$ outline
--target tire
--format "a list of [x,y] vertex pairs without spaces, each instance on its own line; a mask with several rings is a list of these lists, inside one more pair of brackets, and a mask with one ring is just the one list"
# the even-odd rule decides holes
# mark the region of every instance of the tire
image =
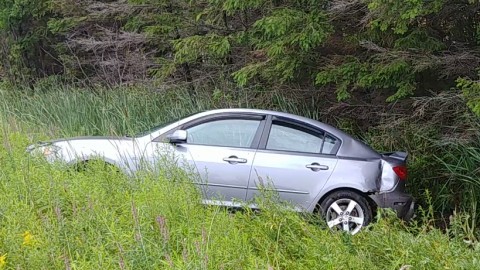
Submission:
[[349,233],[353,235],[359,232],[363,227],[367,225],[372,221],[373,213],[371,205],[368,202],[365,197],[353,191],[347,190],[340,190],[330,194],[324,199],[320,205],[320,211],[322,216],[327,223],[328,227],[333,230],[340,230]]

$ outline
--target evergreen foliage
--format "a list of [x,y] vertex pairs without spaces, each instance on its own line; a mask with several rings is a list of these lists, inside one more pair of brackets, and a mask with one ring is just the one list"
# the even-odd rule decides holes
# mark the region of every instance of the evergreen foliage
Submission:
[[36,78],[44,76],[49,73],[54,73],[56,64],[46,48],[52,41],[52,37],[47,30],[47,21],[56,15],[49,8],[49,0],[32,1],[26,0],[6,0],[0,2],[0,63],[1,61],[0,73],[14,82],[24,83]]
[[462,78],[458,78],[457,83],[458,87],[461,89],[464,96],[467,101],[467,105],[471,108],[471,110],[479,116],[480,116],[480,81],[475,81],[470,79]]
[[[205,0],[201,1],[179,0],[82,1],[78,0],[5,0],[0,5],[1,76],[12,82],[35,80],[54,75],[61,75],[66,79],[88,83],[113,85],[154,79],[163,82],[203,82],[216,78],[227,78],[241,87],[250,86],[274,88],[284,88],[296,85],[328,92],[335,91],[338,100],[347,101],[355,91],[377,93],[390,102],[428,91],[436,92],[454,86],[458,77],[474,77],[480,61],[478,51],[480,22],[479,1],[435,0],[431,1],[413,0],[404,1],[370,0],[365,1],[285,0],[261,0],[233,1]],[[461,86],[473,90],[466,81],[459,79]]]

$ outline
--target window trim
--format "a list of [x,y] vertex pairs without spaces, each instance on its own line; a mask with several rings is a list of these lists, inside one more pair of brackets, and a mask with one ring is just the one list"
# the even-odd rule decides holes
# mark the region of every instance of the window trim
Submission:
[[258,149],[263,131],[266,124],[267,115],[260,114],[254,113],[218,113],[220,114],[209,115],[199,118],[193,120],[184,124],[174,128],[160,135],[152,141],[155,142],[165,142],[158,139],[166,139],[167,135],[172,133],[177,130],[183,130],[206,123],[215,121],[224,120],[234,120],[238,119],[243,120],[257,120],[260,122],[258,126],[251,144],[249,147],[226,146],[216,145],[201,144],[185,143],[181,143],[187,145],[193,145],[213,147],[231,148],[246,149]]
[[[263,134],[260,140],[259,150],[275,153],[280,153],[300,155],[320,156],[324,156],[329,157],[336,156],[341,145],[342,141],[336,136],[322,129],[304,122],[289,118],[277,116],[269,115],[267,119]],[[333,149],[332,154],[317,153],[294,151],[280,150],[268,149],[266,148],[270,134],[271,128],[275,121],[288,124],[286,126],[292,126],[292,128],[298,127],[299,130],[309,130],[315,133],[319,134],[323,134],[323,138],[322,142],[321,151],[323,150],[325,139],[325,137],[329,136],[333,138],[337,141]]]

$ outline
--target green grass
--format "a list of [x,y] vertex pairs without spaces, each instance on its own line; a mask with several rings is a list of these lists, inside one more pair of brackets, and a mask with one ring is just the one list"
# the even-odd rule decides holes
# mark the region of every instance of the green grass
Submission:
[[272,109],[303,115],[315,119],[319,118],[319,110],[315,106],[315,101],[313,97],[308,104],[300,103],[293,98],[288,98],[276,92],[264,91],[221,92],[217,90],[209,91],[201,91],[196,97],[191,97],[185,89],[156,90],[148,87],[136,87],[111,89],[101,88],[95,90],[62,86],[53,89],[32,91],[28,90],[6,90],[0,85],[0,113],[6,122],[19,126],[27,126],[50,136],[103,135],[117,135],[134,134],[148,129],[161,123],[167,122],[194,113],[210,109],[234,107]]
[[248,93],[248,91],[241,92],[223,93],[217,90],[200,92],[196,97],[191,97],[185,89],[156,90],[149,87],[137,87],[106,89],[108,88],[89,89],[61,86],[47,90],[43,89],[32,90],[20,89],[5,89],[0,83],[0,112],[3,122],[14,128],[27,127],[52,137],[59,136],[94,135],[117,135],[134,134],[148,129],[161,123],[167,122],[193,113],[216,108],[240,107],[251,108],[256,107],[276,109],[314,117],[318,112],[312,109],[313,103],[309,106],[298,106],[293,101],[273,92],[261,92]]
[[2,91],[1,96],[4,101],[0,103],[0,111],[6,121],[13,121],[24,126],[34,127],[47,132],[51,136],[100,135],[114,134],[121,135],[134,133],[145,130],[163,122],[206,109],[209,105],[189,99],[172,98],[172,95],[182,96],[181,89],[176,93],[170,92],[166,95],[152,92],[142,89],[121,89],[117,91],[104,89],[94,92],[89,90],[72,88],[74,89],[59,89],[46,93],[23,93],[7,91]]
[[[28,157],[23,149],[32,142],[49,138],[85,135],[120,135],[137,133],[161,123],[203,110],[227,107],[256,107],[286,111],[317,119],[320,113],[314,104],[301,104],[275,93],[259,93],[253,98],[243,93],[210,91],[193,98],[181,89],[158,92],[140,88],[91,90],[66,88],[26,93],[0,90],[0,230],[0,270],[4,257],[7,269],[283,269],[399,269],[407,264],[416,269],[479,269],[478,219],[476,202],[480,195],[478,181],[478,147],[474,145],[451,145],[442,149],[429,139],[429,134],[417,132],[411,127],[373,133],[365,137],[378,149],[391,150],[404,145],[411,154],[413,177],[409,180],[410,190],[418,196],[425,210],[418,212],[419,217],[414,224],[404,224],[394,218],[383,218],[355,237],[327,231],[317,217],[305,216],[284,210],[269,194],[261,203],[264,210],[257,214],[249,210],[233,212],[223,208],[201,206],[198,192],[190,183],[186,174],[172,166],[162,167],[159,175],[146,171],[132,179],[98,165],[82,173],[66,170],[59,164],[49,164],[40,159]],[[443,207],[457,208],[449,224],[442,230],[434,228],[435,214]],[[465,194],[462,202],[454,201],[459,194]],[[427,177],[438,177],[434,182]]]
[[259,202],[263,210],[257,214],[247,209],[233,212],[221,207],[207,207],[200,204],[199,192],[188,180],[186,173],[174,167],[165,167],[157,174],[143,172],[134,178],[129,178],[108,168],[94,165],[85,172],[68,171],[59,164],[49,164],[39,158],[31,158],[23,151],[28,142],[26,135],[11,133],[1,136],[1,141],[5,147],[0,150],[1,169],[0,177],[0,256],[7,254],[5,269],[399,269],[405,265],[412,265],[416,269],[475,269],[480,262],[479,251],[466,245],[461,238],[453,238],[437,229],[426,226],[408,226],[393,218],[381,219],[362,233],[354,236],[331,232],[318,223],[318,218],[305,216],[286,210],[278,204],[273,196],[266,196]]

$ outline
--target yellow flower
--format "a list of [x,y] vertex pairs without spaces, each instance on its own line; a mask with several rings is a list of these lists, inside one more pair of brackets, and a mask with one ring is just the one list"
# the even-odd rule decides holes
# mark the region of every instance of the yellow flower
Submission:
[[0,269],[3,269],[5,267],[6,263],[7,254],[3,254],[5,255],[1,255],[0,258]]
[[32,246],[34,243],[34,237],[31,233],[30,231],[25,231],[23,234],[23,245],[26,246]]

